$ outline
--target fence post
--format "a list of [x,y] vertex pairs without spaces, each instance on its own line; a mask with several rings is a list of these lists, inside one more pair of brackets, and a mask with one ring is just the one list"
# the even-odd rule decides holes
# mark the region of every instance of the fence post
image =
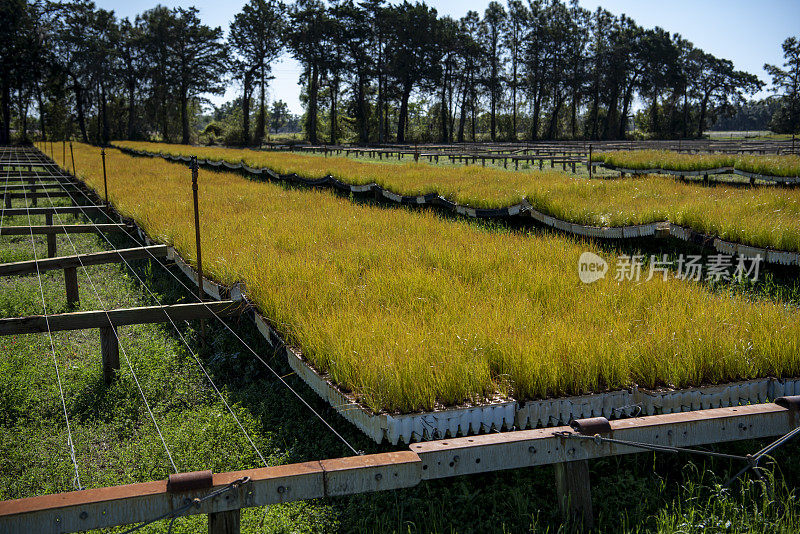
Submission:
[[72,141],[71,140],[69,144],[70,148],[70,152],[72,164],[72,172],[73,176],[76,176],[76,172],[74,156]]
[[80,302],[79,299],[77,272],[77,267],[66,267],[64,270],[65,280],[65,284],[67,304],[69,308],[74,308],[78,306]]
[[[198,189],[198,164],[196,156],[192,156],[190,162],[192,178],[193,205],[194,211],[194,220],[196,243],[197,271],[198,295],[201,302],[204,300],[203,270],[202,263],[200,229],[199,216]],[[201,320],[201,338],[205,340],[205,321]]]
[[555,472],[557,496],[560,510],[568,532],[587,532],[593,528],[593,514],[591,498],[591,490],[587,460],[578,460],[554,464]]
[[108,326],[99,328],[100,333],[101,351],[103,371],[103,375],[105,384],[109,384],[113,381],[116,374],[120,368],[119,353],[119,345],[115,326]]
[[240,526],[241,510],[237,509],[223,512],[211,513],[208,514],[208,534],[240,534]]
[[105,201],[106,207],[109,207],[108,194],[107,182],[106,169],[106,164],[105,151],[104,147],[101,147],[101,154],[103,170]]
[[[56,245],[56,237],[55,233],[49,233],[46,235],[47,247],[47,253],[49,258],[55,257],[57,248]],[[45,213],[46,223],[47,226],[53,226],[53,213]]]
[[593,148],[591,144],[589,146],[588,156],[588,160],[587,165],[588,169],[589,179],[592,179],[593,175],[592,156],[593,158]]

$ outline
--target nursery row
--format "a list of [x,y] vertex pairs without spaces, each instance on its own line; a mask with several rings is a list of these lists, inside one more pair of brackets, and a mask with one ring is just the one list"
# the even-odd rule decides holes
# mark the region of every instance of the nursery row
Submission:
[[147,143],[119,142],[122,147],[176,156],[196,155],[200,158],[237,164],[243,162],[253,168],[264,167],[281,174],[295,173],[302,177],[319,178],[330,175],[346,183],[363,184],[375,183],[399,195],[421,195],[436,193],[454,202],[478,208],[497,208],[510,206],[526,199],[535,210],[564,221],[595,226],[622,226],[667,221],[733,242],[794,252],[800,251],[800,189],[776,188],[705,187],[655,176],[638,177],[624,180],[589,180],[557,172],[515,172],[471,166],[463,167],[440,167],[423,163],[410,163],[401,165],[360,162],[347,158],[306,155],[291,153]]
[[[680,387],[768,376],[800,375],[800,312],[779,303],[713,293],[700,284],[656,278],[648,282],[616,281],[612,275],[591,284],[582,284],[577,273],[578,259],[584,251],[600,252],[591,245],[567,238],[484,229],[445,220],[428,211],[391,210],[351,202],[325,191],[288,189],[275,184],[251,181],[233,173],[200,172],[200,207],[205,269],[226,284],[244,280],[251,298],[289,342],[301,348],[309,362],[357,401],[374,410],[405,412],[494,401],[503,398],[528,399],[629,387]],[[193,258],[194,240],[190,179],[188,167],[158,159],[133,158],[113,149],[107,150],[109,196],[117,210],[134,218],[151,236],[175,246],[184,257]],[[104,185],[98,148],[76,144],[75,158],[78,175],[99,191]]]
[[744,155],[722,154],[684,154],[667,150],[627,150],[622,151],[599,152],[592,155],[592,161],[601,162],[611,167],[639,170],[656,169],[691,172],[724,169],[738,170],[767,177],[800,178],[800,156],[792,155]]

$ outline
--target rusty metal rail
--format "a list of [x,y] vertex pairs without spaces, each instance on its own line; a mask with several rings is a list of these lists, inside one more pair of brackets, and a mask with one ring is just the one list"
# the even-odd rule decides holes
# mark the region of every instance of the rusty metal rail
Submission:
[[[567,426],[466,437],[413,444],[411,450],[342,458],[215,474],[210,487],[177,493],[169,491],[167,480],[93,489],[0,502],[0,531],[5,533],[50,532],[71,532],[144,522],[183,508],[195,498],[198,504],[182,514],[209,514],[234,513],[243,508],[317,498],[332,497],[412,487],[425,480],[551,464],[568,465],[590,459],[641,452],[641,448],[598,440],[568,440],[566,435],[577,431]],[[768,404],[716,409],[611,421],[605,434],[617,441],[630,441],[677,447],[685,447],[785,435],[800,425],[796,404]],[[247,482],[213,498],[202,500],[205,496],[247,476]]]

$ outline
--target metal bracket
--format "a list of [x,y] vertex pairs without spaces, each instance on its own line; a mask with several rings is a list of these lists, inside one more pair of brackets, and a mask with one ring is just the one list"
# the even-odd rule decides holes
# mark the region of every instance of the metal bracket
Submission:
[[569,426],[579,433],[585,435],[593,436],[599,434],[610,434],[612,431],[609,421],[604,417],[592,417],[594,418],[589,418],[573,420],[569,422]]
[[793,396],[786,396],[775,399],[775,404],[788,409],[794,412],[800,411],[800,395]]
[[171,474],[167,483],[167,491],[171,493],[177,493],[209,488],[213,487],[213,476],[210,470]]

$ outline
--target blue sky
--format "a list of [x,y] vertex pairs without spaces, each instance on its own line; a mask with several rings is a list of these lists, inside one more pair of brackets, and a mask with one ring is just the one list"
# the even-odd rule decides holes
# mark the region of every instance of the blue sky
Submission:
[[[660,26],[672,33],[677,32],[697,46],[717,56],[732,60],[737,68],[756,74],[765,82],[770,82],[762,67],[764,63],[782,64],[781,44],[786,37],[800,34],[800,0],[604,0],[600,2],[592,0],[579,0],[583,7],[594,11],[599,5],[617,15],[624,13],[644,27]],[[159,3],[171,7],[198,7],[203,22],[212,26],[221,26],[225,31],[246,0],[196,0],[192,1],[156,0],[95,0],[98,7],[114,10],[119,17],[131,17]],[[286,54],[273,68],[274,79],[270,88],[270,99],[284,99],[295,114],[301,112],[298,84],[299,66]],[[483,12],[490,0],[428,0],[428,4],[436,8],[441,13],[461,18],[469,9]],[[217,103],[233,98],[236,90],[232,87],[225,96],[212,99]]]

